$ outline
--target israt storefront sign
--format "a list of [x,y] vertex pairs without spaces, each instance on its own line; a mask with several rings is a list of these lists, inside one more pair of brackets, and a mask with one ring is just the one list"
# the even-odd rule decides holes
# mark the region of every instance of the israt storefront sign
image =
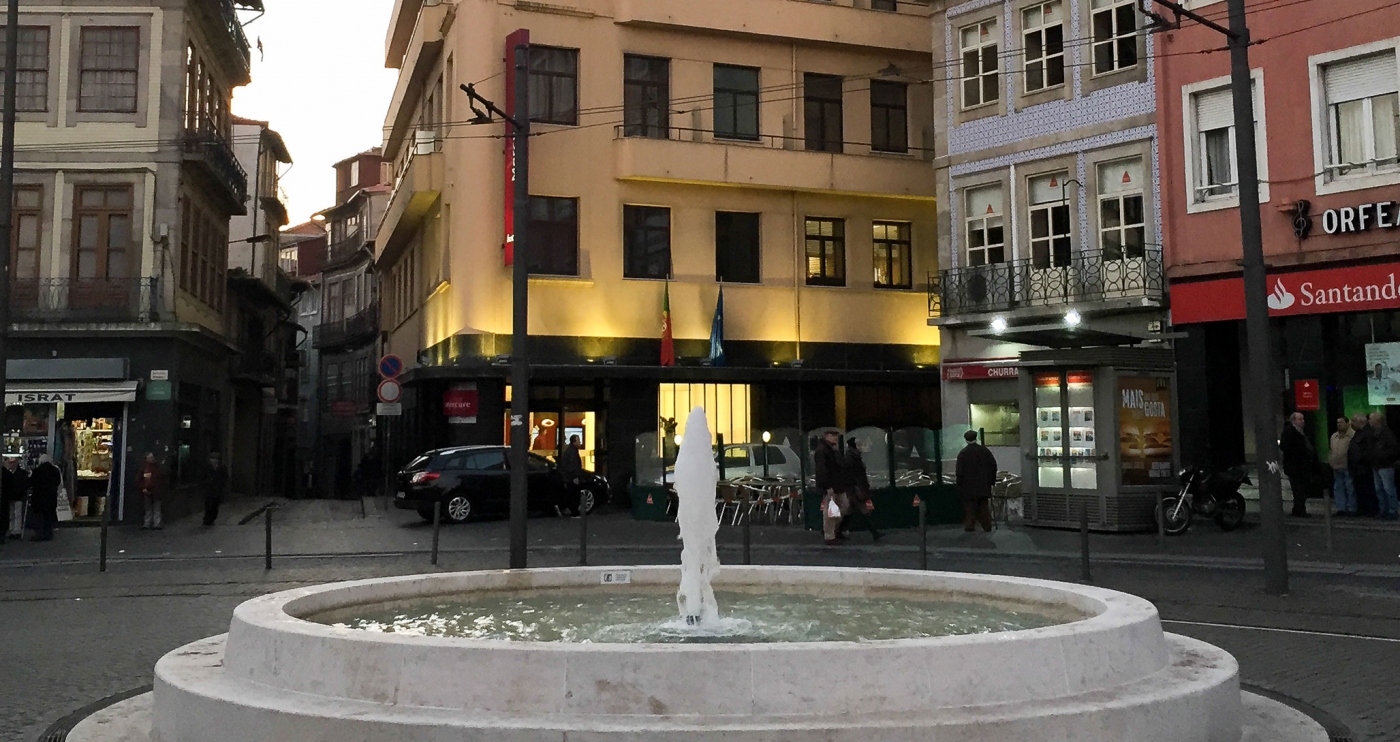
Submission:
[[[1271,317],[1400,309],[1400,263],[1378,264],[1274,274],[1268,277],[1269,292],[1267,300]],[[1216,321],[1242,320],[1245,316],[1243,281],[1240,277],[1208,281],[1176,283],[1172,285],[1172,316],[1174,324],[1182,325]]]

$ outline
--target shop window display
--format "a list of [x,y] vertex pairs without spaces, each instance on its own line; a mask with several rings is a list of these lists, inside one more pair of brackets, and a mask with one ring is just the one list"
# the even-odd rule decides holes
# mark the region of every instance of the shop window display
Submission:
[[1066,462],[1068,466],[1068,488],[1082,490],[1097,490],[1098,437],[1094,407],[1093,377],[1091,372],[1068,372],[1065,377],[1065,396],[1062,402],[1060,375],[1056,373],[1040,374],[1036,376],[1036,426],[1038,461],[1038,482],[1041,487],[1055,489],[1066,487]]

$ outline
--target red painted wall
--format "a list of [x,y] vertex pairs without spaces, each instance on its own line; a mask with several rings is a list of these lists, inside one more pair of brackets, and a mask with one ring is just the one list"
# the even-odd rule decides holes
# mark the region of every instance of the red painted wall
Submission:
[[[1400,231],[1375,230],[1351,235],[1326,235],[1321,227],[1324,210],[1384,200],[1400,200],[1400,186],[1354,191],[1328,196],[1316,196],[1309,56],[1400,36],[1400,6],[1392,0],[1247,0],[1247,16],[1255,45],[1251,47],[1251,68],[1262,69],[1271,199],[1261,206],[1266,260],[1272,270],[1306,265],[1394,256],[1400,247]],[[1187,189],[1190,178],[1185,163],[1182,86],[1229,75],[1229,59],[1224,36],[1190,21],[1183,21],[1182,29],[1158,35],[1156,64],[1162,181],[1164,255],[1172,280],[1237,272],[1241,253],[1237,208],[1189,215]],[[1294,235],[1291,214],[1283,211],[1300,198],[1311,202],[1314,227],[1311,236],[1303,241]],[[1200,14],[1228,26],[1227,2],[1221,1],[1196,9]]]

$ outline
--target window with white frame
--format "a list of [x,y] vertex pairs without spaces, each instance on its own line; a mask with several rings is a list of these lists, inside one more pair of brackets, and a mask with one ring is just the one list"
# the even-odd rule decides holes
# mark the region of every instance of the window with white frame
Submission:
[[1369,175],[1397,169],[1397,116],[1400,112],[1400,78],[1394,50],[1386,53],[1329,64],[1322,71],[1326,102],[1327,152],[1328,176]]
[[962,62],[963,109],[968,109],[999,100],[999,67],[997,25],[996,20],[991,19],[963,28],[960,33]]
[[1093,34],[1093,74],[1104,74],[1132,67],[1138,64],[1137,15],[1137,0],[1092,0],[1091,19]]
[[1144,199],[1144,185],[1145,169],[1143,159],[1139,157],[1100,164],[1097,169],[1100,247],[1104,261],[1116,261],[1124,259],[1138,259],[1144,257],[1146,233]]
[[969,266],[979,266],[1006,262],[1003,201],[1002,189],[999,184],[966,190],[967,212],[967,254]]
[[1227,87],[1195,94],[1192,100],[1197,141],[1194,185],[1195,201],[1200,202],[1236,194],[1238,187],[1236,168],[1236,137],[1231,90]]
[[1024,69],[1024,83],[1027,93],[1063,85],[1065,81],[1063,20],[1064,12],[1061,0],[1052,0],[1024,9],[1023,14]]
[[1059,172],[1031,178],[1029,182],[1030,210],[1030,242],[1033,265],[1037,269],[1067,267],[1071,263],[1072,242],[1069,206],[1066,195],[1067,172]]

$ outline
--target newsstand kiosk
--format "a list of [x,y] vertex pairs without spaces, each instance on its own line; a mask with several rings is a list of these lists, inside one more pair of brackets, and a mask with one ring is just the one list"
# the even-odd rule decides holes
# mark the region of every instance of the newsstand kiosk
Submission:
[[1101,531],[1138,531],[1155,529],[1155,510],[1159,495],[1176,490],[1178,463],[1175,447],[1175,381],[1171,352],[1165,349],[1100,347],[1077,349],[1024,351],[1020,356],[1021,437],[1024,456],[1023,483],[1026,525],[1049,527],[1079,527],[1081,509],[1087,508],[1090,528]]

